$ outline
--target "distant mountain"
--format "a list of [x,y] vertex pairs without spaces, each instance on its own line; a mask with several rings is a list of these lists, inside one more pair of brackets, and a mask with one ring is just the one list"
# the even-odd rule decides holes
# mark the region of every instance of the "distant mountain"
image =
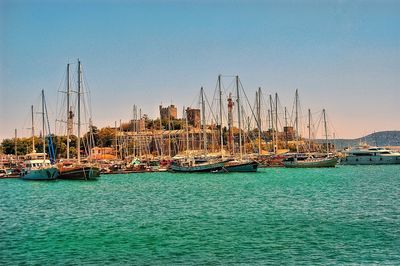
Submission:
[[[339,149],[343,149],[343,148],[357,145],[360,143],[366,143],[372,146],[400,146],[400,131],[379,131],[381,132],[376,132],[357,139],[338,139],[334,140],[335,146]],[[316,142],[322,142],[325,140],[321,140],[321,139]]]
[[360,139],[363,141],[371,145],[384,146],[400,146],[400,131],[380,131],[382,132],[378,132],[370,134]]

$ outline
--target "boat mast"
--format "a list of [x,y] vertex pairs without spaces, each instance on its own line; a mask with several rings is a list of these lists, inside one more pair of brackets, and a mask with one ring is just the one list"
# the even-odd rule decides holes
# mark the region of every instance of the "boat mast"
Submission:
[[136,127],[137,116],[136,115],[136,106],[134,103],[132,111],[132,153],[133,157],[136,157],[136,150],[135,146],[136,138],[137,134],[135,133],[137,132]]
[[46,145],[45,138],[46,140],[45,133],[45,110],[44,103],[45,105],[44,94],[44,90],[42,90],[42,131],[43,145],[44,161],[46,157]]
[[222,125],[223,121],[222,114],[222,96],[221,79],[221,75],[218,76],[218,80],[219,96],[219,106],[220,124],[220,145],[221,157],[223,157],[223,130]]
[[309,108],[308,110],[308,137],[309,141],[308,146],[309,154],[311,151],[311,112]]
[[[123,151],[124,141],[123,134],[121,134],[119,146],[119,150],[120,158],[123,159]],[[122,122],[120,118],[119,123],[119,132],[122,133]],[[140,151],[140,157],[141,155],[141,149]]]
[[77,121],[78,125],[77,126],[77,160],[79,164],[80,162],[80,145],[81,140],[80,139],[81,121],[80,107],[81,103],[81,63],[79,59],[78,60],[78,92],[77,96],[78,100],[77,105],[77,110],[78,114]]
[[118,160],[118,141],[117,134],[118,136],[117,127],[117,121],[114,121],[115,135],[115,156]]
[[237,101],[238,109],[237,107],[238,113],[238,117],[239,135],[239,147],[240,155],[240,159],[241,161],[243,156],[242,151],[242,141],[241,124],[241,108],[240,101],[239,84],[239,76],[236,76],[236,83],[237,97]]
[[207,154],[207,141],[206,124],[205,107],[204,94],[204,90],[202,86],[201,88],[201,93],[202,111],[202,125],[203,135],[204,149],[204,153]]
[[18,156],[17,151],[17,129],[15,129],[15,155],[17,160],[17,154]]
[[233,121],[232,111],[234,104],[232,100],[231,92],[230,94],[229,92],[228,103],[228,150],[229,150],[231,155],[235,154],[234,153],[233,137],[233,131],[232,127]]
[[72,116],[70,113],[70,64],[67,64],[67,160],[69,160],[70,154],[70,150],[69,146],[70,144],[70,125],[72,125],[71,121],[72,117]]
[[188,119],[188,113],[187,111],[189,110],[186,110],[185,114],[184,112],[185,116],[186,130],[186,153],[188,157],[189,151],[189,134]]
[[[243,131],[241,131],[242,135],[242,141],[243,139],[242,148],[242,154],[246,154],[246,147],[247,133],[248,132],[250,131],[249,128],[249,117],[244,117],[245,112],[244,107],[245,106],[241,105],[241,116],[242,120],[241,124],[243,128]],[[247,127],[247,132],[246,131],[246,125]]]
[[273,105],[272,95],[270,93],[269,97],[270,101],[270,111],[271,109],[270,114],[271,129],[272,141],[272,150],[275,154],[275,142],[274,125],[273,108],[274,110]]
[[278,95],[279,94],[275,93],[275,126],[276,128],[275,133],[275,137],[276,149],[275,154],[278,150]]
[[212,118],[211,120],[211,147],[213,148],[211,148],[214,153],[215,150],[215,137],[214,126],[214,122]]
[[284,109],[285,122],[285,126],[286,128],[285,132],[285,136],[286,150],[288,147],[288,127],[287,114],[287,110],[286,105]]
[[160,108],[160,124],[159,122],[160,130],[160,142],[161,140],[160,147],[160,157],[163,157],[164,155],[164,147],[163,134],[164,133],[162,123],[161,109],[162,103],[161,104],[159,110]]
[[259,124],[258,127],[258,152],[260,156],[261,154],[261,87],[259,87],[258,90],[258,92],[256,92],[257,106],[257,119]]
[[329,152],[328,137],[327,129],[326,116],[326,112],[324,108],[323,111],[324,124],[325,132],[325,138],[326,142],[327,156],[329,156]]
[[35,151],[35,147],[34,132],[35,134],[34,129],[34,108],[32,104],[31,107],[31,111],[32,125],[32,129],[31,127],[32,133],[32,153],[36,152]]
[[169,158],[171,158],[171,109],[169,105],[168,110],[168,150]]
[[296,143],[296,150],[297,154],[299,152],[298,139],[298,89],[296,89],[295,96],[295,126],[296,130],[295,135],[296,135],[295,139]]

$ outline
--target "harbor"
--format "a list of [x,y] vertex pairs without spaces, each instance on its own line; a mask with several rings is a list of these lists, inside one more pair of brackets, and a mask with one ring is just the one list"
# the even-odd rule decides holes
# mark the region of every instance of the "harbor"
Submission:
[[29,265],[167,265],[400,265],[400,122],[399,118],[400,70],[400,1],[322,1],[236,0],[134,1],[90,0],[68,1],[0,0],[0,266]]
[[[292,111],[282,104],[277,93],[265,96],[260,86],[255,94],[254,106],[250,101],[239,77],[218,75],[214,98],[209,101],[202,86],[198,98],[199,108],[190,107],[182,108],[182,117],[178,118],[177,106],[171,104],[167,107],[159,106],[159,118],[151,119],[134,104],[132,110],[132,120],[124,123],[120,120],[117,126],[98,129],[93,123],[91,113],[85,119],[81,113],[91,109],[82,105],[91,101],[86,93],[81,61],[77,60],[77,81],[71,81],[70,64],[67,64],[65,81],[66,91],[62,91],[64,106],[57,107],[63,115],[55,120],[56,127],[52,129],[50,125],[44,89],[41,93],[41,154],[37,153],[35,143],[39,142],[35,135],[35,113],[33,104],[31,108],[31,148],[19,157],[17,131],[14,140],[6,140],[2,142],[14,142],[14,147],[6,147],[6,153],[15,155],[5,162],[15,168],[4,169],[4,158],[1,166],[6,172],[5,176],[16,176],[11,173],[20,173],[19,177],[26,180],[52,180],[56,179],[95,180],[102,174],[115,174],[166,171],[186,173],[207,172],[221,173],[238,172],[257,172],[258,167],[274,167],[307,168],[334,167],[342,160],[346,164],[400,164],[400,153],[380,147],[370,148],[368,144],[363,144],[365,152],[348,152],[352,147],[337,151],[333,138],[336,132],[330,132],[325,108],[320,114],[318,121],[313,121],[311,109],[307,113],[306,126],[302,124],[303,120],[298,91],[296,88]],[[321,126],[323,130],[324,142],[317,142],[316,135]],[[223,78],[231,80],[232,88],[226,87],[223,83]],[[99,136],[102,130],[109,133],[102,140]],[[67,133],[59,135],[51,134],[58,130]],[[301,128],[307,128],[307,138],[302,133]],[[76,146],[71,146],[73,138]],[[39,156],[44,163],[38,161]],[[85,127],[86,133],[82,133]]]
[[73,181],[39,182],[25,182],[15,179],[0,180],[0,204],[2,213],[9,213],[0,228],[2,245],[8,248],[0,250],[2,264],[17,264],[32,260],[39,264],[112,264],[123,261],[139,264],[218,264],[222,261],[231,264],[280,264],[283,257],[290,263],[307,262],[330,264],[334,260],[339,264],[396,264],[399,259],[397,240],[398,225],[396,215],[399,211],[398,178],[399,165],[380,166],[353,166],[313,169],[263,168],[256,173],[204,174],[153,173],[104,175],[96,182]]

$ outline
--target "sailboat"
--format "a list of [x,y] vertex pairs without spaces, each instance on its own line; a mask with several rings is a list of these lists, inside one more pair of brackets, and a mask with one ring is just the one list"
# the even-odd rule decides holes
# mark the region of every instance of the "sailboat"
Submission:
[[100,168],[94,165],[87,163],[82,163],[81,160],[80,148],[81,144],[80,132],[81,126],[81,93],[82,78],[81,63],[78,59],[78,90],[77,94],[78,99],[77,106],[77,146],[76,148],[77,152],[77,161],[70,161],[69,154],[69,137],[71,133],[70,126],[72,123],[72,116],[69,105],[70,88],[69,65],[67,63],[67,129],[67,160],[59,164],[59,168],[60,174],[59,179],[80,180],[96,180],[100,175]]
[[[199,160],[188,154],[180,160],[173,162],[170,166],[170,171],[173,172],[195,173],[202,172],[221,172],[224,168],[225,160],[217,159],[213,159]],[[205,119],[205,113],[204,94],[203,87],[201,87],[202,111],[202,124],[204,147],[204,151],[206,154],[207,146],[206,130]],[[187,111],[185,116],[186,124],[186,151],[189,152],[189,145],[188,116]]]
[[[327,133],[326,114],[325,109],[323,109],[323,114],[325,134],[326,145],[327,153],[326,157],[319,158],[315,158],[311,156],[299,156],[298,149],[298,138],[297,140],[298,132],[298,92],[296,89],[296,102],[295,106],[296,110],[296,145],[297,153],[293,156],[287,158],[283,160],[283,165],[288,168],[316,168],[335,167],[338,163],[338,158],[334,156],[331,157],[329,152],[328,137]],[[310,110],[309,111],[309,126],[308,124],[309,132],[309,144],[311,140],[310,131],[311,126],[311,122]]]
[[32,153],[26,155],[24,163],[25,167],[20,175],[23,180],[54,180],[58,177],[59,173],[58,169],[52,164],[54,157],[54,148],[53,150],[50,134],[49,135],[49,147],[50,155],[53,155],[52,161],[46,158],[46,147],[45,124],[45,115],[47,116],[44,94],[44,92],[42,89],[42,115],[43,129],[42,133],[43,137],[43,153],[37,153],[35,149],[34,134],[34,117],[33,106],[31,106],[32,118]]
[[[239,158],[235,158],[228,160],[224,163],[224,167],[223,170],[227,172],[257,172],[259,164],[258,162],[251,160],[247,160],[243,159],[242,143],[241,120],[241,107],[240,103],[239,82],[239,76],[235,76],[236,83],[237,105],[238,115],[239,137],[239,147],[240,153]],[[228,124],[231,125],[232,123],[232,108],[233,104],[230,96],[228,99],[228,120]],[[221,88],[221,75],[218,78],[218,83],[220,92],[220,96],[222,95]],[[230,125],[229,128],[229,135],[230,133],[229,141],[232,141],[232,136],[231,138],[232,130]],[[222,118],[221,120],[221,129],[222,127]],[[221,142],[221,146],[223,146],[223,142]]]
[[202,172],[218,172],[223,171],[224,167],[224,161],[219,160],[215,161],[213,161],[207,160],[209,161],[199,163],[193,158],[188,157],[183,160],[177,162],[173,162],[170,166],[170,171],[173,172],[195,173]]

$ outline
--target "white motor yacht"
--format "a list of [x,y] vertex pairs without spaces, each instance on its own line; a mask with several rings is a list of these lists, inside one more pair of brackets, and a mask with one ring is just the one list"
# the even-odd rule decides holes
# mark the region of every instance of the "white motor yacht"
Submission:
[[400,153],[387,149],[383,147],[376,147],[360,146],[358,147],[344,151],[345,157],[341,160],[341,164],[348,165],[365,165],[386,164],[400,164]]

